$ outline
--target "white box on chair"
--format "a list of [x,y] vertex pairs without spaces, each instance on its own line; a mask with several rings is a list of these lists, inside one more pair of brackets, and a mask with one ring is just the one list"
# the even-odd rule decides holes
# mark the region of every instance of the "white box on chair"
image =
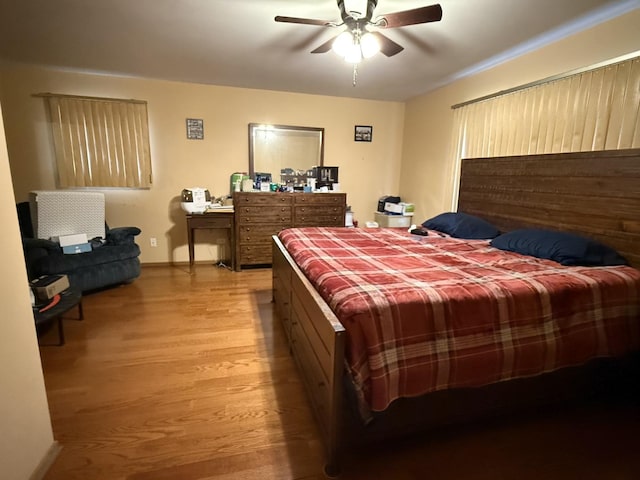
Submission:
[[88,242],[87,234],[81,234],[63,235],[58,237],[58,242],[62,248],[63,247],[73,245],[89,243]]

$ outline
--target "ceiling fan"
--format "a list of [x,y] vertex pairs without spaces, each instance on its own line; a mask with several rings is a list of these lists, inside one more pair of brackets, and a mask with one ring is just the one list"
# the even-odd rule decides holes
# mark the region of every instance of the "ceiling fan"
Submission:
[[[346,61],[355,64],[359,63],[363,58],[371,57],[379,51],[388,57],[395,55],[401,52],[405,48],[376,30],[440,21],[442,17],[442,7],[438,4],[392,13],[385,14],[375,18],[372,16],[379,0],[337,0],[341,18],[339,22],[284,16],[276,16],[275,21],[280,22],[321,26],[326,27],[338,27],[346,25],[347,29],[342,33],[317,47],[310,53],[325,53],[332,49],[342,56]],[[376,29],[371,32],[370,28]]]

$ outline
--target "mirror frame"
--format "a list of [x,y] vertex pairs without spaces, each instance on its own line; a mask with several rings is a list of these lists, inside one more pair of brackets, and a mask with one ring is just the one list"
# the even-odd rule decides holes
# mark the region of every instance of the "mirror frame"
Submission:
[[[267,125],[277,130],[280,129],[284,130],[305,131],[314,131],[320,133],[320,158],[318,166],[324,166],[324,151],[325,129],[318,127],[309,127],[299,126],[283,125],[260,123],[249,123],[248,128],[249,156],[249,176],[254,179],[255,169],[255,165],[254,158],[255,150],[253,141],[255,132],[260,128]],[[312,167],[317,165],[308,165]],[[277,173],[271,173],[274,175]]]

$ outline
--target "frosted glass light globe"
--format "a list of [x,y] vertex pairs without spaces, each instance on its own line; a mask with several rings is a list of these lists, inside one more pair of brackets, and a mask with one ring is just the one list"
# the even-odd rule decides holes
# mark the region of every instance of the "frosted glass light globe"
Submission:
[[369,58],[377,54],[380,50],[380,45],[378,40],[374,34],[367,32],[362,36],[360,41],[361,45],[362,55],[365,58]]
[[344,31],[339,35],[337,36],[332,45],[332,50],[344,59],[348,53],[352,48],[354,43],[352,34],[348,31]]

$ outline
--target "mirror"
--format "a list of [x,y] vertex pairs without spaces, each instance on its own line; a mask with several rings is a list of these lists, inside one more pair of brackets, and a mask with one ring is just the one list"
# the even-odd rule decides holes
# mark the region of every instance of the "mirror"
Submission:
[[249,174],[253,179],[255,173],[270,173],[273,182],[281,183],[281,170],[290,169],[296,172],[305,172],[315,166],[323,166],[324,148],[324,128],[260,124],[250,123],[249,128]]

